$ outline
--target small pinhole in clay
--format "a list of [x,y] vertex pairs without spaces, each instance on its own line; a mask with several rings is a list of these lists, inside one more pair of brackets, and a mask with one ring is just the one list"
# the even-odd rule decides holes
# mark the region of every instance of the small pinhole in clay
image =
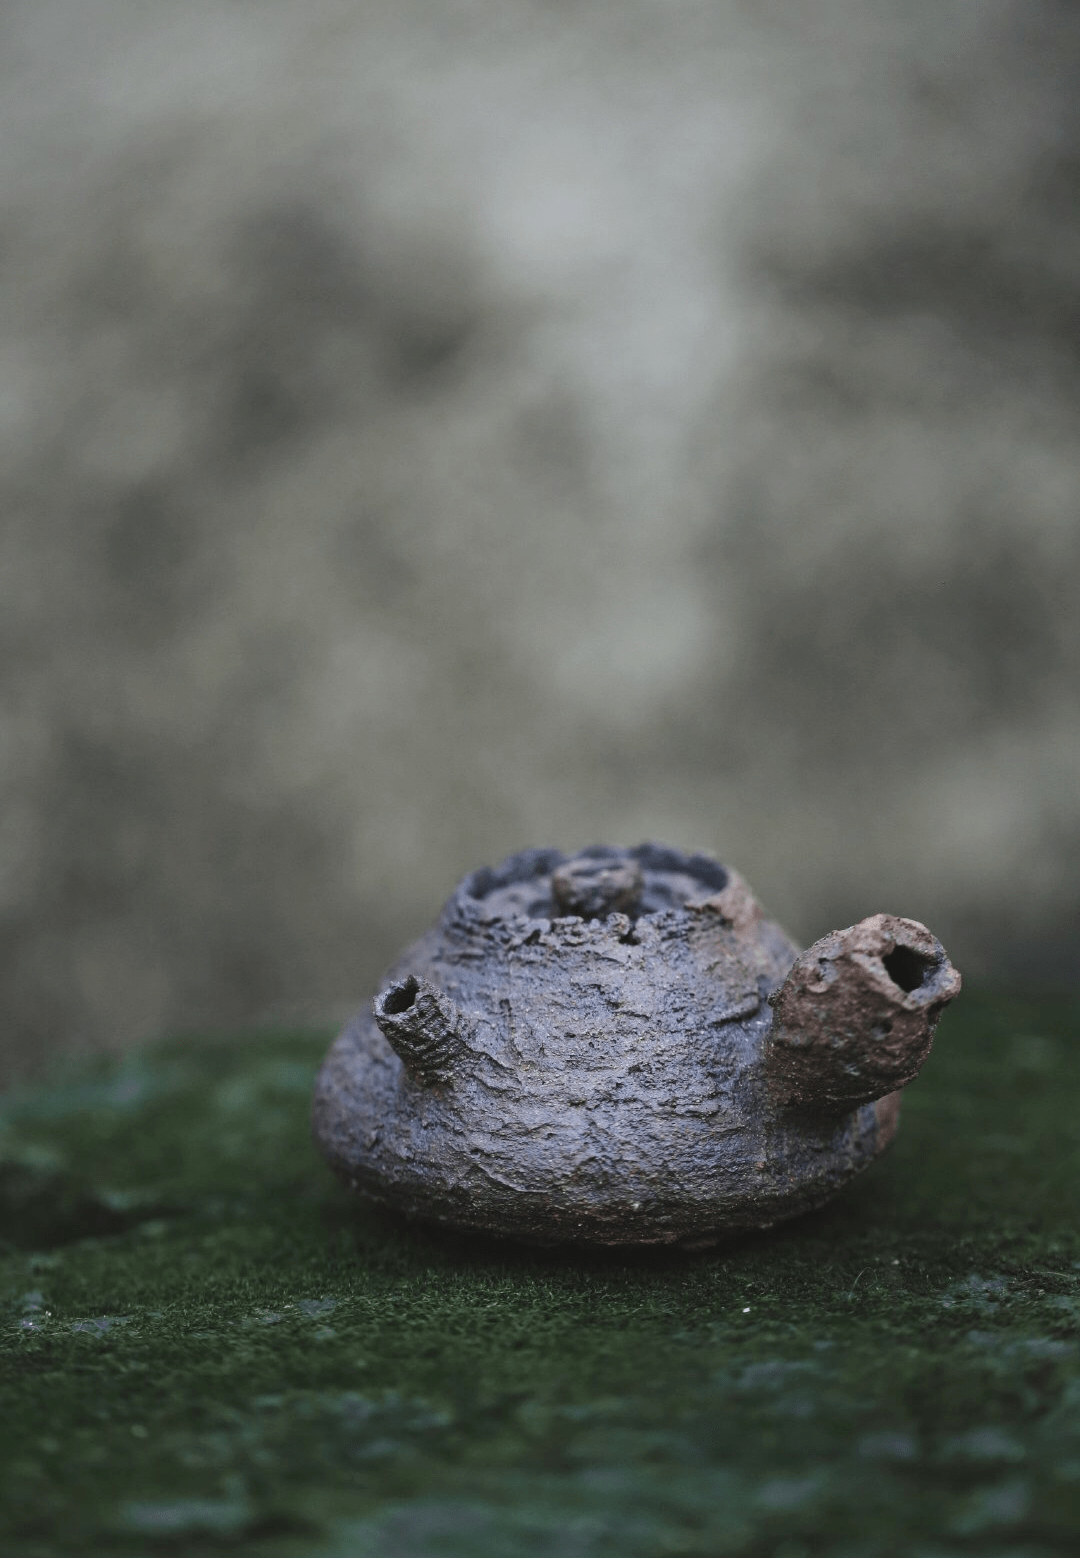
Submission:
[[882,962],[888,975],[899,988],[906,993],[910,993],[918,989],[923,984],[932,965],[931,960],[904,945],[897,945],[892,952],[883,956]]
[[389,990],[382,1004],[384,1012],[388,1015],[398,1015],[404,1013],[412,1006],[418,991],[418,983],[415,977],[409,976],[405,981]]

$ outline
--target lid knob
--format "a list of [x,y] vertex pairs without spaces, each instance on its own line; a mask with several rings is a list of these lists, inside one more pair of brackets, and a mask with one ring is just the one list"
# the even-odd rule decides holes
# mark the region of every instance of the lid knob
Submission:
[[615,913],[634,914],[639,906],[644,886],[643,873],[637,860],[613,857],[578,856],[567,861],[555,870],[552,877],[552,890],[555,903],[562,914],[579,916],[585,919],[599,919]]

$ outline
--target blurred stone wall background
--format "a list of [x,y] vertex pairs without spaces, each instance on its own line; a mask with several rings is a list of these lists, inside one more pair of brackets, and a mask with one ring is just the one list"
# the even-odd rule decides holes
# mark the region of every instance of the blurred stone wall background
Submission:
[[438,0],[7,0],[0,12],[0,1068],[10,1080],[58,1050],[122,1046],[170,1029],[329,1017],[361,999],[402,940],[425,925],[461,872],[529,844],[660,839],[708,849],[743,869],[772,911],[805,940],[880,908],[926,919],[971,976],[1019,983],[1076,981],[1080,914],[1080,713],[1077,706],[1080,453],[1080,20],[1050,0]]

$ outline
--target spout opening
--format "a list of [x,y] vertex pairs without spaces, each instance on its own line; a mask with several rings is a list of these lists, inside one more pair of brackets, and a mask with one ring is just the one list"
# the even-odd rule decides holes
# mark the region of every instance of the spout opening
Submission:
[[909,947],[898,943],[893,950],[882,957],[882,963],[891,980],[906,994],[912,993],[924,985],[935,968],[935,960]]
[[419,989],[419,984],[415,976],[408,976],[404,981],[389,988],[381,1000],[381,1009],[386,1015],[395,1016],[403,1014],[414,1005]]

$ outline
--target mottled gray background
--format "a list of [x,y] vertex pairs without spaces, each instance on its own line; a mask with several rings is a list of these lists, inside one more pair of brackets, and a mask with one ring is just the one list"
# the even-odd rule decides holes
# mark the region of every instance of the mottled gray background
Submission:
[[1076,981],[1080,902],[1078,642],[1080,331],[1080,24],[1075,7],[1041,0],[352,0],[5,0],[0,9],[0,908],[3,1074],[22,1075],[52,1051],[124,1045],[167,1030],[330,1016],[360,999],[403,939],[425,924],[462,871],[529,844],[658,839],[709,849],[742,868],[773,912],[804,940],[880,908],[926,919],[971,976],[1024,983]]

